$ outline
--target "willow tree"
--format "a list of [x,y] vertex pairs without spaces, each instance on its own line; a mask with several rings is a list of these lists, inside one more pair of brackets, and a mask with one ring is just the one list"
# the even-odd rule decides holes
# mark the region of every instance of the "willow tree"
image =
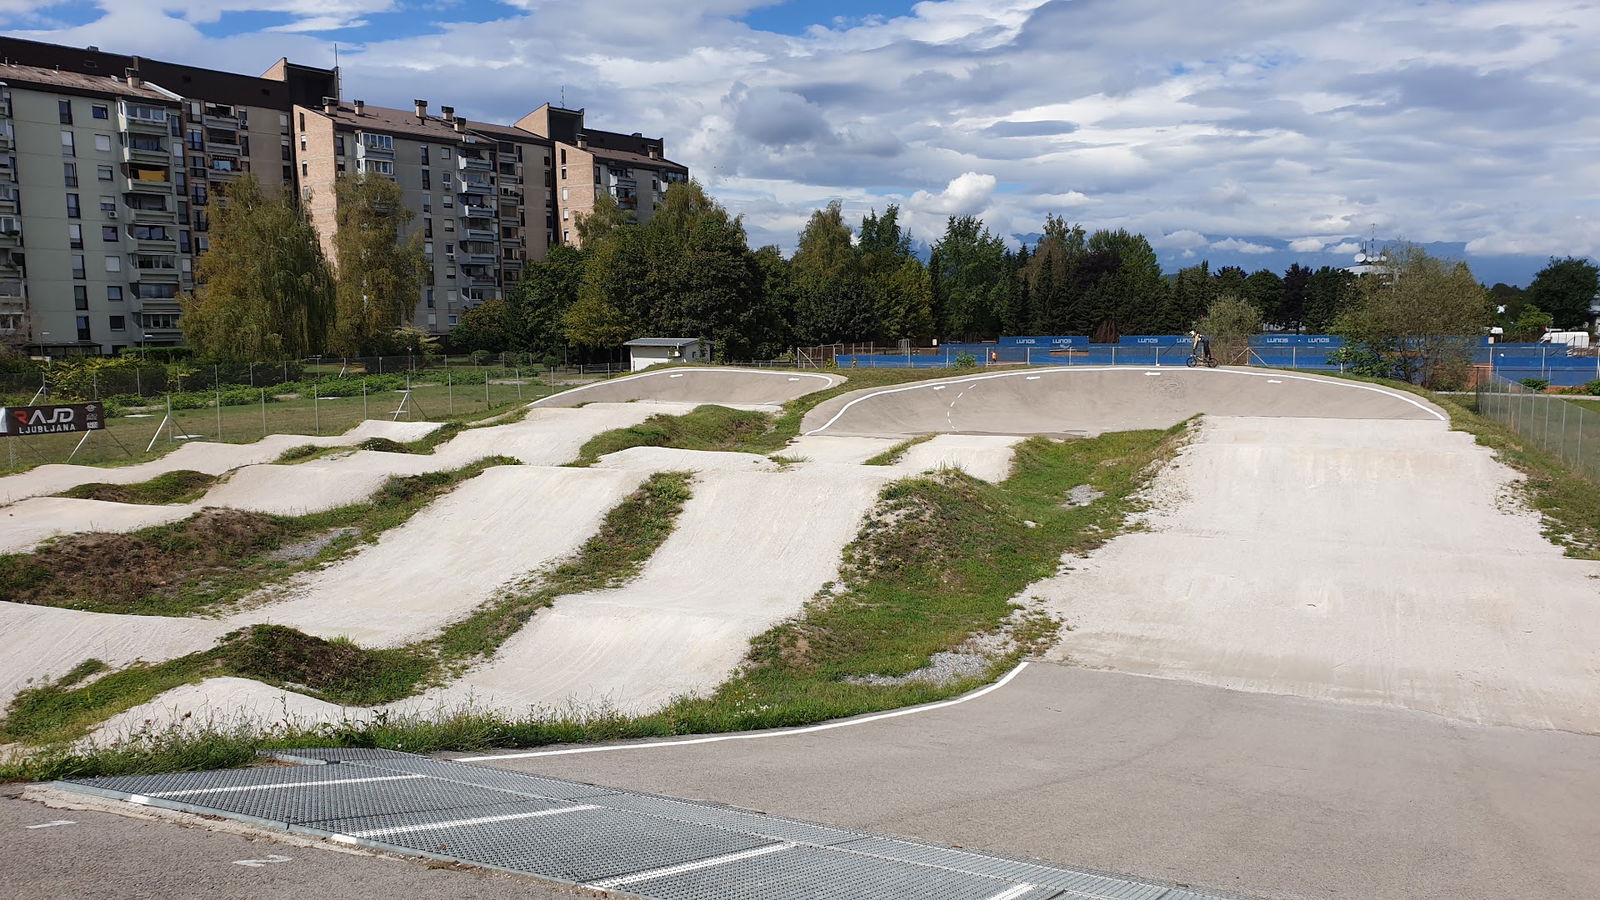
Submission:
[[341,176],[336,183],[336,229],[334,238],[338,311],[335,343],[338,350],[354,356],[392,352],[395,331],[407,325],[417,303],[425,262],[421,251],[422,237],[420,231],[402,240],[406,225],[414,215],[404,204],[399,184],[382,176],[364,174]]
[[324,351],[336,311],[334,279],[315,230],[287,190],[265,190],[253,176],[247,175],[230,185],[224,202],[218,206],[210,233],[210,249],[197,261],[198,290],[178,298],[183,313],[179,321],[186,341],[201,356],[237,360],[262,360],[301,357]]

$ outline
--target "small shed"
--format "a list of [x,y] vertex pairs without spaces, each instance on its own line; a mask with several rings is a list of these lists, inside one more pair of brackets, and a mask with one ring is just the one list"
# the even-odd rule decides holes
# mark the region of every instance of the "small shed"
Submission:
[[637,371],[662,363],[691,362],[710,362],[712,342],[699,338],[639,338],[625,342],[623,346],[629,349],[632,370]]

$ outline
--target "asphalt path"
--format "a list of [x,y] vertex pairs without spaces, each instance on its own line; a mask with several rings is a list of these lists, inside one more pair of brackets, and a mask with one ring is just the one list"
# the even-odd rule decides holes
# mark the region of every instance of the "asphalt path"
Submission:
[[1035,663],[1006,686],[971,701],[932,711],[810,733],[718,742],[498,759],[484,763],[593,783],[724,803],[823,822],[1267,898],[1541,898],[1594,896],[1600,869],[1600,736],[1468,724],[1414,711],[1243,692],[1168,680]]

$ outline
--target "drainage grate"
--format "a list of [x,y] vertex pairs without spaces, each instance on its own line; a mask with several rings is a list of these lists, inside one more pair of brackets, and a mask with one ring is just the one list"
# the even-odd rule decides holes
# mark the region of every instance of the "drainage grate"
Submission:
[[305,764],[286,767],[79,780],[59,783],[61,788],[275,825],[338,840],[462,862],[664,900],[868,900],[911,897],[940,900],[1218,900],[1221,895],[765,815],[757,812],[625,791],[384,750],[321,748],[274,753],[277,759]]

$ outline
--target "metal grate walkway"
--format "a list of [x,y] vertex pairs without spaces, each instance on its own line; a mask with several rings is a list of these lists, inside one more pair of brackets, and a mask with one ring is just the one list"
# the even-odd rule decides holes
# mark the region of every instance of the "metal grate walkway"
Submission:
[[59,781],[62,789],[177,810],[215,815],[398,853],[488,867],[659,900],[901,900],[1035,900],[1085,898],[1108,900],[1199,900],[1220,895],[761,814],[383,750],[319,749],[274,753],[287,767]]

